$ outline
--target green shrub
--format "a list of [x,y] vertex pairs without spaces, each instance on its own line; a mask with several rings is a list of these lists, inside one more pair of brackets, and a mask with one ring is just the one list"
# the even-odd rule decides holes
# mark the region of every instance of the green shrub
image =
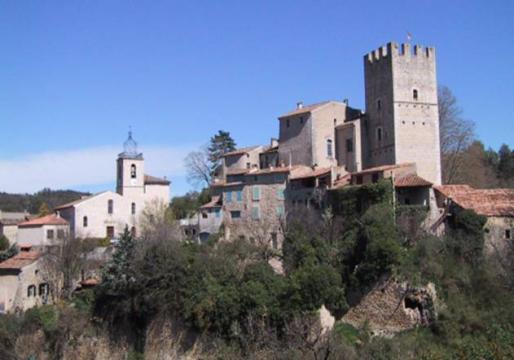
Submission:
[[1,234],[0,237],[0,251],[4,251],[8,249],[10,245],[9,241],[5,235],[3,234]]

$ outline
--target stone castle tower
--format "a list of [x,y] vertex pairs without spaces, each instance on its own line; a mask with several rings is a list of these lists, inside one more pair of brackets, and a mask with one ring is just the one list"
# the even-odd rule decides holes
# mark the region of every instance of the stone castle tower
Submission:
[[363,160],[366,168],[383,165],[415,162],[418,174],[436,185],[441,184],[439,124],[435,55],[435,49],[415,46],[411,49],[410,44],[390,43],[364,56],[366,113],[364,125],[364,148]]
[[137,144],[132,137],[132,133],[130,131],[128,138],[124,143],[124,151],[118,155],[117,164],[117,183],[116,192],[121,195],[132,197],[143,196],[145,191],[144,172],[144,161],[142,153],[138,153],[137,148]]

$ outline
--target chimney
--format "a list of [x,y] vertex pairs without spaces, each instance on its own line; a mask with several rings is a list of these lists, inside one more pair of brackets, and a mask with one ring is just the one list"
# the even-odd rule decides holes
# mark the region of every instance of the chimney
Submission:
[[277,147],[279,144],[278,139],[274,138],[271,138],[270,145],[272,147]]
[[298,102],[297,103],[297,109],[302,109],[303,107],[303,103],[304,102],[300,101]]
[[343,101],[344,104],[348,106],[349,101],[348,98],[345,98]]

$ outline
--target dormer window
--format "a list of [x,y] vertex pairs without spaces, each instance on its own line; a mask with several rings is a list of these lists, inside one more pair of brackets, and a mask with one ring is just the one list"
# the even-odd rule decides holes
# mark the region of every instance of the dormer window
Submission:
[[418,100],[418,91],[417,89],[413,89],[413,100],[416,101]]
[[134,164],[132,164],[131,166],[130,175],[131,173],[131,178],[135,179],[137,175],[136,169],[136,165]]

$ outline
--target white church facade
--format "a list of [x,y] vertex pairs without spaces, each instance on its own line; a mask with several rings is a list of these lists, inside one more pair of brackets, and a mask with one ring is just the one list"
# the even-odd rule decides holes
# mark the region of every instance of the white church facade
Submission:
[[117,164],[117,173],[116,192],[108,191],[85,197],[73,202],[62,205],[55,209],[60,216],[69,222],[71,235],[78,238],[113,238],[122,233],[125,227],[129,228],[133,234],[137,234],[141,215],[146,207],[159,204],[168,205],[170,196],[170,181],[164,178],[160,178],[144,174],[144,161],[143,154],[137,152],[137,143],[133,140],[131,132],[124,144],[124,151],[118,155]]

